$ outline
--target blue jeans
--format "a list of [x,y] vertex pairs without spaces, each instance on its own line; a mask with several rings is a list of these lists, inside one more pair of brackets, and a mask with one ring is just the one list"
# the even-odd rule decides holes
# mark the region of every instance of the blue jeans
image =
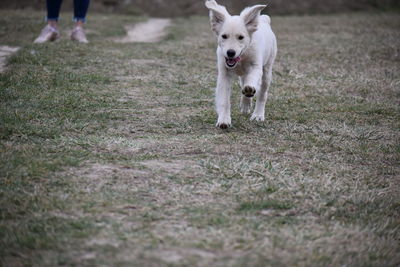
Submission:
[[[74,21],[80,21],[85,22],[90,0],[74,0]],[[47,0],[47,20],[53,20],[58,21],[62,0]]]

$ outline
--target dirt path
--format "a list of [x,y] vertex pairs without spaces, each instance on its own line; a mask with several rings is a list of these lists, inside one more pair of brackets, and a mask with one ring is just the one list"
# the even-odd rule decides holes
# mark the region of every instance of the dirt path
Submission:
[[1,46],[0,47],[0,73],[4,72],[5,70],[6,61],[8,57],[19,50],[19,47]]
[[159,42],[167,33],[166,29],[171,23],[170,19],[149,19],[148,21],[132,26],[125,26],[127,33],[125,37],[115,40],[116,42],[123,43],[137,42],[150,43]]

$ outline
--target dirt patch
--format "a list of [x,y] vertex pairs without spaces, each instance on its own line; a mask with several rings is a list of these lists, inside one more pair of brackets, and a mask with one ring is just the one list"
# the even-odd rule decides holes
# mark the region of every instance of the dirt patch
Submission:
[[130,43],[134,42],[145,43],[153,43],[161,41],[166,34],[166,29],[171,23],[170,19],[149,19],[148,21],[134,25],[134,26],[130,25],[124,26],[127,32],[126,36],[120,39],[114,40],[119,43]]
[[0,73],[4,72],[5,71],[6,61],[8,57],[19,50],[19,47],[1,46],[0,47]]
[[171,248],[173,249],[159,250],[161,251],[155,250],[148,254],[152,255],[150,254],[155,254],[154,256],[159,258],[165,262],[169,264],[178,264],[183,262],[187,257],[194,258],[202,258],[203,260],[207,260],[212,261],[215,257],[216,256],[212,253],[204,250],[198,249],[182,248],[184,249],[178,248]]
[[155,160],[152,160],[144,162],[142,164],[151,170],[157,170],[161,171],[165,173],[176,174],[182,173],[184,171],[188,171],[189,176],[196,174],[195,167],[196,167],[195,162],[186,161],[182,160],[166,161]]

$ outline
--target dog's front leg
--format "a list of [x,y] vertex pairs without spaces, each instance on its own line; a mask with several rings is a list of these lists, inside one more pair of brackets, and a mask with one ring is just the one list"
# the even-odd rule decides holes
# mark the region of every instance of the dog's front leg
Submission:
[[[244,95],[242,95],[240,101],[240,109],[243,114],[249,114],[251,113],[252,103],[252,98],[247,97]],[[243,77],[239,77],[240,88],[244,88],[243,83],[244,85]]]
[[231,94],[232,74],[227,71],[224,67],[220,67],[218,73],[218,77],[216,90],[215,95],[215,101],[216,109],[218,116],[218,120],[216,126],[225,129],[231,126],[231,107],[230,98]]
[[262,67],[257,64],[250,66],[248,70],[246,75],[242,78],[244,78],[243,84],[242,93],[245,97],[252,97],[260,90],[261,84],[261,80],[263,73]]

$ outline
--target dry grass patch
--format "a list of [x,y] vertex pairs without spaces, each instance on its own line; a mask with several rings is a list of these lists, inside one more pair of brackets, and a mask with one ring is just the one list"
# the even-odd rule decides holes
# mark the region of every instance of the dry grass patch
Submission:
[[[23,46],[10,60],[7,71],[0,75],[0,91],[2,104],[0,108],[0,258],[3,265],[114,265],[163,266],[167,265],[220,266],[273,266],[346,265],[397,266],[400,261],[399,196],[399,75],[398,48],[400,44],[398,15],[391,13],[277,17],[272,19],[280,50],[274,72],[275,79],[267,106],[266,123],[255,123],[238,111],[240,91],[236,83],[233,94],[233,128],[223,131],[214,127],[216,118],[213,106],[213,91],[216,77],[214,40],[206,17],[179,18],[174,20],[166,40],[156,44],[114,44],[112,40],[125,34],[123,26],[144,20],[138,17],[93,15],[88,34],[91,46],[82,46],[66,41],[34,47],[31,42],[42,26],[40,13],[3,13],[2,19],[14,34],[9,36],[0,35],[0,43]],[[21,24],[11,23],[19,17]]]

